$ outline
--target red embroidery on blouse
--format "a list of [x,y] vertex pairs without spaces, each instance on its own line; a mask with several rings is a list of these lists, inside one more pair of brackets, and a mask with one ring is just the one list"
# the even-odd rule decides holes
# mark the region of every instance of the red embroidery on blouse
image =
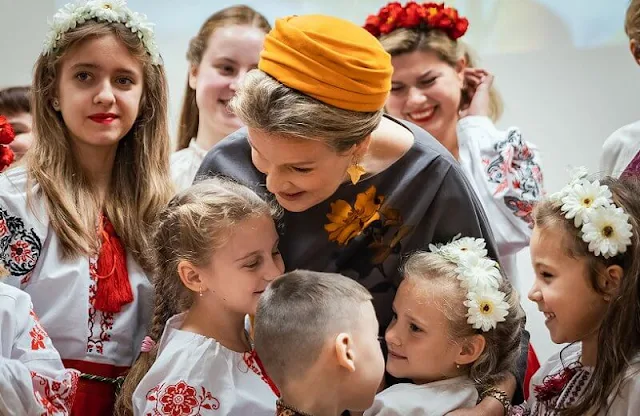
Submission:
[[243,353],[243,359],[248,368],[252,370],[256,374],[270,387],[274,394],[278,397],[280,396],[279,390],[275,384],[270,378],[265,371],[261,361],[254,349],[253,349],[252,351]]
[[20,240],[10,245],[11,251],[11,256],[13,261],[19,264],[26,263],[30,261],[34,261],[35,259],[32,252],[30,244],[25,241]]
[[47,333],[45,331],[42,327],[33,309],[31,309],[29,313],[34,322],[34,326],[29,332],[31,339],[31,350],[38,350],[46,348],[45,341],[48,337]]
[[199,395],[196,389],[182,380],[177,383],[165,387],[164,383],[155,387],[147,393],[147,402],[155,402],[155,406],[152,412],[148,412],[145,416],[179,416],[183,415],[198,416],[202,415],[201,410],[217,410],[220,406],[220,402],[209,392],[203,386]]
[[114,317],[114,313],[100,312],[93,307],[93,301],[97,292],[97,260],[93,257],[90,261],[90,277],[92,281],[89,289],[88,322],[89,336],[87,342],[87,352],[95,352],[101,355],[104,355],[104,343],[110,341],[111,337],[110,331],[113,329]]
[[6,220],[4,218],[0,218],[0,237],[2,237],[6,236],[9,232],[9,231]]
[[31,372],[32,379],[35,397],[38,402],[46,411],[40,415],[43,416],[56,415],[61,413],[66,414],[70,413],[76,393],[78,382],[78,373],[74,371],[69,371],[66,375],[65,379],[61,381],[52,380],[46,377],[42,376],[35,372]]

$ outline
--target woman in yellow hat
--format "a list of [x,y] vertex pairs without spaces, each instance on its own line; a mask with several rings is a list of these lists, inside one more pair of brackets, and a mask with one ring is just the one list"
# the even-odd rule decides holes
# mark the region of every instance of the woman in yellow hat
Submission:
[[[399,267],[404,255],[416,250],[426,250],[429,244],[449,241],[458,234],[485,238],[489,253],[494,259],[498,253],[484,211],[459,165],[446,149],[425,131],[410,123],[399,121],[382,113],[390,90],[392,69],[391,59],[374,36],[353,23],[329,16],[305,15],[279,19],[266,38],[258,69],[248,73],[241,88],[230,104],[231,108],[247,127],[227,137],[210,151],[203,162],[197,177],[224,175],[259,189],[275,199],[284,209],[282,234],[279,246],[288,269],[304,268],[319,271],[338,272],[351,277],[371,290],[382,333],[392,319],[392,298],[400,278]],[[503,415],[502,404],[493,398],[487,398],[480,405],[487,414]],[[510,378],[500,389],[513,393],[515,386],[514,377]]]

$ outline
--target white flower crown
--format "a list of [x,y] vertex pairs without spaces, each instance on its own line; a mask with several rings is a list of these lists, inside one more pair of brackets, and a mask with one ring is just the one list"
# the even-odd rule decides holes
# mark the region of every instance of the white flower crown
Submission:
[[560,208],[566,219],[573,219],[574,226],[579,227],[582,240],[588,244],[588,249],[597,256],[602,256],[607,259],[626,252],[628,246],[631,245],[632,229],[628,214],[614,204],[611,191],[606,185],[601,185],[598,180],[591,182],[586,178],[588,174],[586,168],[581,167],[573,170],[570,182],[560,191],[551,195],[550,199],[555,206]]
[[81,2],[69,3],[58,10],[49,23],[50,27],[45,39],[43,52],[45,56],[54,51],[63,34],[89,20],[94,20],[100,22],[122,23],[140,38],[145,48],[151,57],[154,65],[161,65],[161,58],[154,37],[153,24],[147,20],[146,15],[131,11],[128,7],[125,0],[90,0]]
[[498,289],[503,279],[497,262],[487,257],[486,243],[484,239],[468,237],[460,238],[460,233],[447,244],[429,245],[429,250],[437,254],[456,265],[456,272],[463,288],[467,289],[467,298],[464,303],[467,308],[467,321],[475,329],[480,329],[484,332],[496,328],[498,323],[504,321],[509,312],[510,304],[505,300],[506,294]]

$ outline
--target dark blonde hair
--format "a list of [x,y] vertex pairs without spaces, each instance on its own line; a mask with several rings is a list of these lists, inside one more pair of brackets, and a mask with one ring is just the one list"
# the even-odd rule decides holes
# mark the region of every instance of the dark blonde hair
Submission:
[[[472,68],[477,67],[477,59],[468,45],[460,41],[453,40],[444,32],[440,30],[431,30],[399,28],[385,35],[382,35],[379,39],[382,45],[385,49],[392,57],[417,51],[424,52],[434,52],[442,61],[455,68],[460,59],[464,59],[467,67]],[[494,85],[490,90],[489,116],[495,122],[501,117],[503,110],[503,103],[500,95]],[[468,105],[468,99],[467,92],[463,90],[463,94],[461,106]]]
[[260,70],[256,68],[247,74],[241,87],[229,104],[230,108],[246,126],[259,130],[265,133],[282,137],[315,140],[323,142],[338,153],[346,151],[365,140],[379,125],[384,111],[362,112],[343,109],[327,104],[287,86]]
[[[226,244],[232,233],[233,227],[249,219],[265,216],[276,218],[280,212],[278,208],[268,203],[247,187],[224,179],[213,178],[199,182],[174,196],[166,207],[161,212],[154,226],[155,232],[152,239],[151,262],[154,267],[155,303],[153,316],[148,334],[154,341],[159,342],[168,319],[174,315],[185,311],[192,305],[193,295],[183,284],[178,274],[178,264],[182,261],[187,261],[198,267],[206,267],[211,262],[212,254]],[[132,396],[136,387],[155,361],[158,352],[157,346],[147,353],[143,352],[131,368],[126,378],[116,404],[116,415],[133,415]]]
[[[100,212],[105,212],[128,251],[148,271],[142,254],[146,250],[151,223],[173,193],[169,172],[169,139],[167,127],[167,82],[162,65],[154,65],[140,38],[123,24],[90,20],[64,33],[58,41],[56,51],[39,57],[36,63],[32,89],[34,143],[27,157],[28,179],[38,184],[45,199],[51,226],[60,240],[63,258],[94,253],[100,244],[96,231]],[[61,63],[69,51],[86,41],[112,35],[125,46],[130,53],[143,64],[143,91],[137,118],[129,132],[118,143],[109,191],[104,203],[100,202],[87,175],[83,171],[71,148],[70,133],[61,116],[52,106],[52,100],[57,96],[58,80]]]
[[363,303],[371,301],[372,296],[364,287],[352,279],[335,273],[326,273],[303,270],[295,270],[284,275],[272,283],[265,291],[259,301],[254,323],[254,335],[255,349],[264,364],[266,371],[277,386],[282,389],[287,382],[294,382],[298,376],[303,376],[309,368],[313,366],[329,338],[341,332],[353,329],[361,319],[360,307]]
[[0,90],[0,114],[5,115],[16,115],[20,113],[31,113],[30,92],[30,86],[17,86],[3,89]]
[[[187,59],[191,67],[199,66],[208,45],[209,38],[217,29],[232,25],[246,25],[260,29],[267,33],[271,30],[271,26],[265,17],[250,7],[243,5],[236,5],[220,10],[209,17],[201,27],[197,35],[191,39],[187,53]],[[189,86],[189,78],[188,76],[179,124],[177,150],[187,148],[191,139],[198,135],[199,110],[196,101],[196,91]]]
[[640,351],[640,223],[640,181],[636,178],[619,178],[607,177],[600,181],[602,185],[607,185],[612,193],[614,203],[628,214],[632,227],[632,243],[625,253],[608,259],[592,254],[580,235],[580,229],[574,226],[573,220],[567,220],[559,207],[549,200],[544,200],[537,205],[534,212],[535,227],[542,230],[549,228],[562,229],[564,233],[563,244],[566,255],[576,259],[585,259],[589,273],[587,277],[593,290],[604,295],[603,289],[599,285],[599,277],[609,266],[618,265],[625,271],[617,294],[612,297],[599,329],[597,360],[594,370],[581,395],[575,404],[566,409],[557,409],[562,416],[575,416],[594,413],[607,409],[609,397],[618,392],[628,365]]
[[625,15],[625,19],[624,28],[626,33],[630,40],[635,40],[640,43],[640,0],[631,0],[628,7]]
[[506,295],[505,301],[509,304],[508,314],[503,322],[499,322],[495,328],[485,332],[473,328],[467,321],[467,314],[468,308],[463,304],[467,297],[467,289],[462,287],[456,271],[457,265],[438,254],[427,252],[416,252],[409,257],[403,266],[402,272],[405,280],[422,283],[427,282],[434,288],[445,291],[447,299],[439,304],[449,323],[449,337],[452,342],[464,342],[464,338],[482,334],[485,340],[485,346],[484,350],[475,362],[470,365],[469,376],[478,386],[482,390],[495,386],[507,373],[516,374],[516,361],[520,355],[520,342],[525,323],[525,315],[519,301],[519,296],[503,275],[503,281],[498,289]]

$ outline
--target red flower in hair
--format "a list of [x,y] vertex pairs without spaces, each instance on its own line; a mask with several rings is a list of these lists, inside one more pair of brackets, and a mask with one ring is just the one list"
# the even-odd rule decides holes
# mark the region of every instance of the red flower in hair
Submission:
[[415,2],[411,1],[405,5],[405,13],[401,23],[401,27],[412,27],[419,26],[426,16],[426,10]]
[[377,37],[381,36],[380,35],[380,30],[379,28],[381,24],[381,20],[379,16],[375,15],[369,15],[365,23],[364,28],[366,30],[374,36]]
[[388,34],[399,28],[431,30],[441,30],[447,34],[452,40],[456,40],[466,32],[469,23],[466,18],[460,17],[456,9],[444,6],[444,4],[439,4],[431,2],[420,5],[414,1],[409,1],[404,7],[398,2],[392,2],[381,8],[377,15],[369,15],[365,23],[364,28],[372,34],[377,37]]
[[15,133],[12,126],[4,116],[0,115],[0,145],[8,145],[13,141],[15,137]]
[[467,19],[463,17],[456,21],[456,22],[453,29],[449,33],[452,39],[457,39],[464,35],[468,29],[469,23]]
[[395,2],[390,3],[382,9],[380,14],[378,15],[382,21],[379,27],[381,34],[387,34],[391,32],[397,28],[402,19],[404,13],[404,9],[400,3]]

